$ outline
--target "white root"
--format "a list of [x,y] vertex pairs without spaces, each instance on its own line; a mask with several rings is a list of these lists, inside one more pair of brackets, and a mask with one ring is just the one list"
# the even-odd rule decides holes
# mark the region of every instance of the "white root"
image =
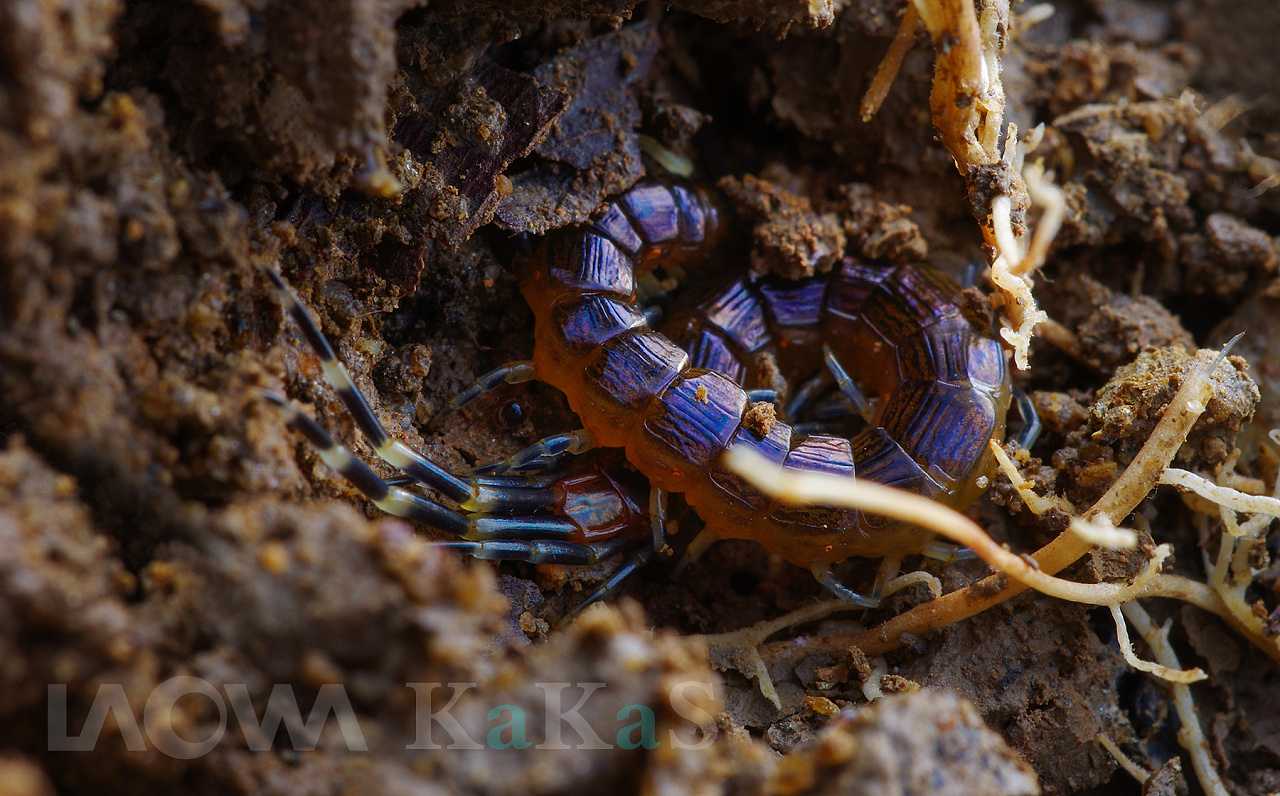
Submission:
[[1112,524],[1109,517],[1097,517],[1090,520],[1072,518],[1070,522],[1071,530],[1083,539],[1099,547],[1115,549],[1135,549],[1138,541],[1138,535],[1132,530],[1117,527]]
[[1107,736],[1100,733],[1095,737],[1099,742],[1125,771],[1141,784],[1145,784],[1152,774],[1143,768],[1120,750],[1118,746]]
[[1119,605],[1110,605],[1109,608],[1116,627],[1119,646],[1125,660],[1134,668],[1170,682],[1187,684],[1207,679],[1205,672],[1197,667],[1189,670],[1175,669],[1160,664],[1140,660],[1134,651],[1121,610]]
[[1161,562],[1172,553],[1167,544],[1156,548],[1146,569],[1129,584],[1096,583],[1090,584],[1068,581],[1046,574],[1025,559],[996,544],[981,528],[962,514],[924,497],[867,481],[851,481],[846,477],[817,473],[781,471],[760,455],[742,448],[733,448],[726,453],[726,464],[772,497],[796,504],[821,504],[854,508],[925,527],[971,550],[993,567],[1029,587],[1048,595],[1069,601],[1095,605],[1115,604],[1136,598],[1152,583],[1159,573]]
[[[1209,745],[1203,733],[1189,688],[1186,684],[1174,682],[1169,684],[1173,694],[1175,708],[1182,725],[1178,735],[1179,742],[1189,754],[1199,782],[1209,796],[1228,796],[1229,792],[1222,781],[1210,758]],[[1138,603],[1134,602],[1122,607],[1125,617],[1131,622],[1150,648],[1157,662],[1170,669],[1177,670],[1181,668],[1176,655],[1168,640],[1168,625],[1160,629]]]
[[1236,512],[1266,515],[1271,518],[1280,518],[1280,498],[1246,494],[1233,488],[1219,485],[1188,471],[1175,468],[1168,468],[1162,473],[1160,483],[1191,491],[1221,506]]

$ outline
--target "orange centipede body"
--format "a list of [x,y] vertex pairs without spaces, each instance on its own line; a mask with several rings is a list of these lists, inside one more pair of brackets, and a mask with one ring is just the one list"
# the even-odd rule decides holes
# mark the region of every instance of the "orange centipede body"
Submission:
[[[749,538],[792,563],[807,568],[857,557],[901,556],[919,552],[930,536],[925,530],[855,511],[821,506],[793,507],[767,497],[723,466],[723,452],[742,445],[789,470],[833,473],[877,481],[962,507],[981,491],[978,478],[988,470],[987,441],[1002,436],[1011,392],[1001,343],[961,310],[958,286],[929,266],[887,267],[844,261],[828,276],[798,282],[738,279],[705,303],[679,328],[679,343],[652,329],[635,303],[636,268],[660,258],[691,258],[706,250],[719,232],[719,216],[705,192],[646,180],[607,204],[592,224],[551,235],[518,269],[522,292],[535,314],[534,375],[562,390],[585,426],[602,445],[625,448],[628,458],[657,488],[683,493],[716,539]],[[823,434],[797,435],[788,424],[774,421],[764,434],[743,424],[749,396],[740,383],[765,352],[782,359],[811,347],[815,339],[826,340],[850,376],[881,397],[869,427],[851,439]]]
[[[1011,392],[1002,347],[980,321],[963,313],[956,284],[929,266],[877,266],[846,259],[828,275],[799,281],[744,277],[729,280],[670,320],[671,336],[652,329],[636,299],[637,273],[656,264],[671,266],[707,258],[721,232],[721,218],[709,195],[696,186],[645,180],[606,203],[590,223],[553,233],[516,266],[522,291],[535,316],[534,360],[498,368],[456,399],[455,407],[502,383],[536,378],[563,390],[585,430],[548,438],[503,464],[457,475],[389,436],[305,308],[274,270],[266,273],[321,361],[325,375],[378,455],[415,483],[437,490],[459,505],[458,511],[381,477],[335,442],[321,427],[277,395],[267,396],[334,467],[380,508],[458,537],[439,544],[487,559],[582,565],[625,554],[627,560],[576,611],[607,594],[665,544],[662,492],[681,492],[706,523],[703,539],[751,539],[795,565],[810,568],[826,588],[852,603],[875,606],[879,599],[854,593],[833,577],[829,565],[853,557],[889,557],[931,552],[927,530],[832,506],[789,506],[770,498],[725,467],[724,452],[743,446],[786,470],[831,473],[895,486],[960,507],[976,498],[989,465],[987,441],[1002,436]],[[786,375],[799,376],[823,359],[844,390],[861,397],[855,381],[880,398],[874,411],[864,400],[865,429],[852,436],[796,433],[786,422],[761,421],[743,384],[759,378],[766,360],[793,363]],[[566,467],[562,457],[594,447],[621,448],[651,488],[646,511],[643,481],[594,457]]]

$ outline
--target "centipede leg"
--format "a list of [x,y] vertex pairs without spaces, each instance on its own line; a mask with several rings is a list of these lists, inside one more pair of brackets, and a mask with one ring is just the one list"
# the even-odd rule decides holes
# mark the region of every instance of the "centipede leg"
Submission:
[[567,457],[580,454],[595,447],[597,442],[591,432],[585,429],[547,437],[529,446],[505,460],[495,462],[471,470],[472,475],[507,475],[545,472],[554,468]]
[[591,594],[577,605],[556,623],[555,629],[559,629],[567,624],[584,610],[595,603],[607,597],[612,593],[632,574],[651,560],[654,554],[653,550],[649,545],[644,545],[635,551],[606,581]]
[[449,419],[458,411],[484,394],[504,384],[517,384],[532,380],[535,376],[534,364],[530,361],[514,361],[501,366],[482,375],[471,385],[455,396],[449,406],[436,415],[427,426],[429,430],[436,428]]
[[426,498],[390,484],[343,447],[337,444],[323,427],[309,416],[299,411],[283,397],[264,390],[262,396],[281,412],[289,426],[302,433],[317,451],[323,461],[339,473],[379,508],[386,513],[423,523],[438,530],[461,536],[465,535],[474,529],[471,520],[464,515],[433,502]]
[[652,549],[656,553],[661,554],[669,550],[666,539],[667,503],[667,491],[657,487],[652,487],[650,493],[649,511],[652,531],[653,545]]
[[784,419],[791,421],[803,414],[806,408],[826,387],[829,383],[829,375],[823,371],[803,383],[794,393],[784,409]]
[[699,533],[689,544],[681,558],[672,569],[670,575],[671,579],[679,579],[689,567],[697,561],[717,540],[716,536],[704,530]]
[[823,343],[823,354],[825,363],[835,379],[839,389],[850,401],[868,424],[872,421],[873,411],[869,401],[836,358],[829,345]]
[[874,583],[871,596],[878,602],[883,596],[889,583],[898,576],[901,568],[901,558],[894,556],[886,556],[882,560],[877,572],[877,576]]
[[1013,401],[1023,422],[1023,426],[1014,438],[1014,442],[1022,448],[1028,450],[1035,444],[1043,430],[1043,426],[1033,401],[1028,394],[1020,388],[1013,388]]
[[819,434],[837,436],[841,436],[841,431],[845,428],[846,424],[838,421],[815,421],[813,422],[797,423],[792,426],[792,431],[794,435],[815,435]]
[[838,598],[853,605],[868,608],[876,608],[881,603],[879,599],[854,592],[836,578],[829,564],[816,564],[811,567],[814,578]]
[[470,482],[449,472],[402,443],[392,439],[380,422],[312,317],[280,275],[270,268],[262,267],[284,306],[299,327],[320,360],[324,375],[379,457],[395,468],[413,477],[418,481],[441,492],[454,501],[464,503],[476,497]]
[[553,540],[497,539],[495,540],[473,541],[468,540],[440,542],[430,545],[437,548],[455,550],[479,559],[502,561],[518,561],[535,564],[586,565],[595,563],[596,555],[589,546]]
[[920,551],[922,556],[947,563],[954,563],[960,561],[977,559],[977,554],[967,548],[944,542],[934,540],[926,543]]
[[759,389],[748,390],[746,394],[749,402],[754,403],[764,402],[767,403],[776,403],[778,399],[778,391],[772,388],[757,388]]

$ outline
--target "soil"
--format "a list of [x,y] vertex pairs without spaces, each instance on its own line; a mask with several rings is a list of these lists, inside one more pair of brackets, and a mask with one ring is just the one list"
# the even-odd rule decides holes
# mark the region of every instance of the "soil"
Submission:
[[[781,707],[738,670],[716,671],[693,634],[721,633],[780,616],[822,596],[812,577],[747,542],[719,542],[677,581],[666,562],[645,567],[605,604],[558,631],[551,626],[613,570],[475,562],[427,544],[440,536],[380,514],[293,433],[259,391],[284,393],[387,477],[323,377],[318,361],[257,270],[274,266],[296,288],[391,434],[454,472],[510,455],[542,437],[577,427],[561,395],[544,384],[503,385],[438,430],[429,422],[481,373],[532,354],[532,323],[509,266],[534,236],[586,219],[601,200],[660,168],[653,143],[694,164],[696,179],[719,190],[733,224],[730,267],[795,275],[828,269],[841,253],[894,262],[927,260],[963,279],[966,264],[988,262],[971,192],[934,136],[928,101],[934,52],[920,32],[877,116],[864,123],[859,103],[897,28],[904,3],[685,0],[670,7],[616,0],[423,4],[390,0],[8,1],[0,18],[0,793],[590,793],[1199,793],[1167,689],[1123,662],[1108,612],[1027,594],[870,662],[858,649],[770,667]],[[1182,379],[1188,351],[1246,332],[1176,464],[1209,473],[1240,450],[1237,472],[1272,483],[1279,458],[1265,432],[1280,420],[1280,101],[1275,94],[1280,17],[1270,0],[1062,0],[1047,20],[1010,30],[1003,60],[1008,122],[1046,129],[1036,152],[1067,195],[1067,214],[1035,293],[1075,344],[1034,343],[1030,373],[1018,374],[1047,428],[1021,462],[1037,489],[1087,507],[1134,456]],[[1214,761],[1235,794],[1280,792],[1280,670],[1211,613],[1150,599],[1156,621],[1170,620],[1179,660],[1211,674],[1192,688]],[[1174,572],[1204,581],[1204,514],[1162,489],[1132,519],[1175,550]],[[1006,482],[970,510],[999,542],[1030,552],[1062,528],[1063,516],[1034,517]],[[1280,531],[1270,531],[1247,596],[1280,630]],[[336,688],[346,707],[317,727],[241,728],[270,707],[323,705]],[[869,613],[839,616],[774,638],[875,623],[929,599],[916,585]],[[1130,576],[1142,560],[1096,554],[1067,573],[1080,581]],[[576,722],[556,748],[544,717],[576,702],[590,690],[577,719],[606,741],[594,749]],[[923,563],[952,591],[988,574],[981,562]],[[1153,776],[1144,787],[1118,767],[1098,738],[1103,734]],[[53,741],[78,735],[97,715],[104,727],[91,749],[70,752]],[[680,550],[700,522],[673,497]],[[188,677],[214,689],[155,710]],[[852,561],[839,570],[847,583],[870,583],[876,563]],[[226,731],[206,752],[185,757],[173,749]],[[883,675],[884,700],[867,704],[864,681]],[[540,749],[520,749],[517,713]],[[473,743],[434,743],[452,727]]]

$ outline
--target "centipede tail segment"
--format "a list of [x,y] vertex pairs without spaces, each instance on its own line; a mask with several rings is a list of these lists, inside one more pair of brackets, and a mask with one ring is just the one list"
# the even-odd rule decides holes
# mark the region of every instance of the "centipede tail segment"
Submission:
[[[741,279],[728,285],[677,327],[680,344],[650,328],[634,301],[637,269],[658,258],[694,256],[716,237],[719,217],[706,195],[693,189],[643,182],[608,204],[596,223],[550,236],[519,269],[521,288],[535,316],[535,376],[563,390],[588,431],[604,446],[625,447],[628,459],[659,489],[683,493],[716,539],[750,538],[793,564],[812,569],[823,583],[845,599],[857,597],[829,577],[829,565],[851,557],[900,557],[925,550],[931,536],[925,530],[855,511],[823,506],[789,507],[766,496],[725,467],[722,454],[743,445],[783,469],[866,478],[960,506],[975,499],[989,465],[987,441],[1003,435],[1010,390],[1002,347],[982,324],[962,311],[958,285],[928,266],[882,267],[845,260],[829,276],[799,282]],[[743,424],[750,401],[742,385],[763,352],[810,370],[822,362],[824,342],[846,375],[880,398],[868,428],[851,439],[821,434],[801,436],[783,422]]]
[[[594,564],[645,545],[649,529],[648,486],[638,475],[600,459],[579,462],[565,471],[535,475],[453,474],[389,435],[304,306],[276,272],[264,269],[279,297],[318,356],[327,380],[379,457],[407,476],[387,481],[334,440],[322,426],[282,397],[266,391],[262,396],[282,413],[288,425],[302,433],[325,461],[381,510],[459,538],[439,545],[485,559],[578,565]],[[405,484],[427,486],[461,505],[456,511],[406,488]],[[634,557],[623,566],[634,568]]]

